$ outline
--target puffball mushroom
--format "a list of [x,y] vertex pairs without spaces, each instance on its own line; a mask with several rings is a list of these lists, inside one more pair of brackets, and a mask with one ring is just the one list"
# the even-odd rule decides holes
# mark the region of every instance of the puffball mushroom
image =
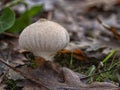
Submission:
[[68,45],[69,41],[69,35],[66,29],[60,25],[55,22],[44,19],[41,19],[36,22],[30,25],[24,29],[20,35],[19,40],[19,44],[20,48],[31,52],[36,56],[38,56],[44,58],[45,60],[49,60],[52,61],[54,56],[59,50],[63,49]]

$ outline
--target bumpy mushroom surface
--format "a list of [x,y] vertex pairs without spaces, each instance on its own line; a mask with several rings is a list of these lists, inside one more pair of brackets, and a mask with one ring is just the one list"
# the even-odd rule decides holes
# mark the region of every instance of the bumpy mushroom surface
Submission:
[[55,22],[44,19],[40,19],[40,20],[30,25],[24,29],[20,35],[19,40],[19,45],[21,49],[27,50],[31,52],[36,56],[39,56],[45,59],[46,60],[53,60],[53,58],[56,52],[60,50],[65,48],[69,42],[69,35],[66,29],[64,28],[60,25]]

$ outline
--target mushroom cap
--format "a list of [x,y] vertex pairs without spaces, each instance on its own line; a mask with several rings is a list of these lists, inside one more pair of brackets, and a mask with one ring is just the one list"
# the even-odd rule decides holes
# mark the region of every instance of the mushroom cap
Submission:
[[56,52],[66,47],[69,42],[69,35],[66,29],[64,28],[60,25],[52,21],[49,21],[45,19],[40,19],[40,20],[30,25],[24,29],[20,35],[19,40],[19,45],[21,49],[27,50],[31,52],[36,56],[40,56],[46,59],[50,59],[49,56],[53,56]]

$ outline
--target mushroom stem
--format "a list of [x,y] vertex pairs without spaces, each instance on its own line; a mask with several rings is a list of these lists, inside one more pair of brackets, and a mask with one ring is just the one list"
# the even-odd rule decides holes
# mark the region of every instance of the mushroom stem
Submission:
[[49,61],[50,61],[54,60],[54,56],[57,52],[56,51],[52,52],[48,52],[50,51],[46,52],[42,51],[43,52],[35,52],[34,55],[40,57],[41,57],[46,60]]

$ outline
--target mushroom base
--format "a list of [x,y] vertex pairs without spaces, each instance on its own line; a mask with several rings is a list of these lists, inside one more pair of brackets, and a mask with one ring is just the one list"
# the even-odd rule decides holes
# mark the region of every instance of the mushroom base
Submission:
[[53,61],[54,59],[54,55],[55,57],[56,52],[46,52],[40,51],[42,52],[35,52],[34,55],[38,57],[41,57],[47,61]]

